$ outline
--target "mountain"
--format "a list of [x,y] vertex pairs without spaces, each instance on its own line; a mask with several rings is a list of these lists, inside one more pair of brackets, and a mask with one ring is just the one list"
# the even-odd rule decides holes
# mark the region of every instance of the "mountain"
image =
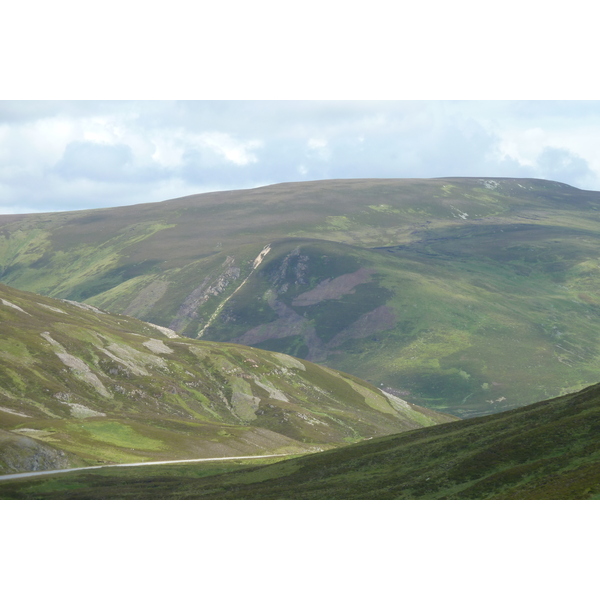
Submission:
[[282,461],[271,465],[247,468],[222,466],[221,470],[198,465],[106,469],[25,480],[0,482],[0,498],[41,498],[240,499],[600,499],[600,383],[578,392],[498,414],[449,423],[365,441],[341,448]]
[[422,406],[463,417],[491,414],[574,391],[596,382],[600,348],[600,292],[598,243],[600,239],[600,194],[545,180],[494,178],[445,178],[424,180],[341,180],[275,185],[257,189],[203,194],[157,203],[109,209],[0,217],[0,281],[20,289],[73,300],[161,325],[193,338],[249,345],[294,356],[351,373],[392,394]]
[[279,453],[300,453],[335,447],[362,439],[425,426],[455,419],[408,403],[352,376],[278,353],[241,346],[187,339],[170,330],[121,315],[113,315],[85,304],[48,298],[0,285],[0,472],[43,470],[91,464]]

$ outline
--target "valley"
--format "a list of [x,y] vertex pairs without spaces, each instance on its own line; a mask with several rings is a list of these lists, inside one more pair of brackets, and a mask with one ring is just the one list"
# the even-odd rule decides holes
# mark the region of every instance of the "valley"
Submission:
[[198,195],[129,207],[0,217],[0,475],[35,472],[30,478],[0,480],[0,498],[94,498],[335,499],[596,498],[600,495],[597,421],[600,356],[600,194],[549,181],[529,179],[446,178],[422,180],[331,180]]
[[338,180],[276,185],[251,190],[211,193],[131,207],[0,217],[0,281],[19,289],[81,302],[176,330],[178,334],[202,340],[242,344],[290,355],[347,372],[415,404],[463,418],[495,413],[580,389],[595,382],[600,359],[599,284],[600,194],[549,181],[528,179],[447,178],[420,180]]
[[46,476],[42,474],[26,479],[0,482],[0,498],[25,499],[224,499],[365,500],[488,499],[505,500],[600,499],[600,385],[594,385],[579,392],[499,414],[448,423],[378,438],[306,456],[284,459],[267,459],[271,464],[231,462],[113,468]]

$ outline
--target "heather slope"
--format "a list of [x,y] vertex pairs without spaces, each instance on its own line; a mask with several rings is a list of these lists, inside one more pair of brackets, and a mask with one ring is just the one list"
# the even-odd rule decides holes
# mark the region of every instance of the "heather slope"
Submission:
[[353,441],[447,421],[451,418],[418,408],[355,377],[285,355],[237,345],[206,342],[180,337],[173,331],[120,315],[113,315],[87,305],[48,298],[0,285],[0,442],[0,472],[27,471],[85,464],[135,462],[148,460],[304,452],[339,446]]
[[600,383],[579,392],[499,414],[450,423],[362,442],[342,448],[262,466],[243,468],[239,465],[185,465],[123,469],[106,469],[99,472],[75,473],[26,481],[0,482],[0,498],[17,498],[272,499],[600,499]]
[[349,372],[417,404],[465,417],[497,412],[573,391],[595,382],[600,356],[600,295],[598,249],[600,230],[600,193],[584,191],[556,182],[526,179],[449,178],[426,180],[348,180],[276,185],[259,189],[205,194],[139,206],[55,214],[0,217],[0,280],[21,289],[85,302],[110,311],[131,315],[204,340],[241,343],[289,354]]

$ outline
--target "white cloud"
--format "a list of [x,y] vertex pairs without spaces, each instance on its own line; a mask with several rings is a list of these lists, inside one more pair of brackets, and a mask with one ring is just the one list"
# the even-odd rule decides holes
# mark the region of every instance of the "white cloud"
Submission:
[[243,143],[227,133],[219,132],[205,132],[196,137],[200,144],[210,149],[230,162],[239,166],[243,166],[257,162],[258,158],[252,151],[263,147],[263,143],[259,140],[251,140]]
[[83,178],[105,182],[126,178],[131,175],[132,157],[132,152],[130,147],[124,144],[111,144],[86,141],[75,141],[68,144],[61,159],[52,170],[66,179],[76,179]]
[[536,159],[540,152],[549,142],[548,137],[542,128],[530,128],[529,129],[501,132],[501,139],[499,145],[499,150],[503,156],[509,157],[517,161],[521,164],[530,166],[535,165]]
[[173,132],[165,131],[160,131],[151,135],[151,142],[153,147],[153,151],[151,155],[152,160],[164,167],[169,168],[174,168],[179,167],[182,163],[186,145],[183,139],[183,134],[178,131]]
[[308,140],[307,144],[310,149],[318,150],[327,147],[327,141],[323,139],[313,138],[312,138]]
[[314,155],[319,159],[325,161],[329,160],[332,156],[332,152],[329,146],[328,141],[322,138],[310,138],[307,143],[309,150],[309,155]]
[[588,189],[600,189],[600,154],[596,151],[600,130],[600,102],[340,102],[104,102],[0,103],[0,211],[56,210],[135,203],[212,190],[248,188],[270,183],[326,178],[480,176],[544,177]]
[[5,124],[0,128],[0,165],[13,164],[23,168],[31,168],[34,172],[38,172],[42,169],[53,164],[60,159],[66,145],[75,138],[74,132],[78,127],[73,121],[59,117],[40,120],[34,123],[19,123],[15,125]]

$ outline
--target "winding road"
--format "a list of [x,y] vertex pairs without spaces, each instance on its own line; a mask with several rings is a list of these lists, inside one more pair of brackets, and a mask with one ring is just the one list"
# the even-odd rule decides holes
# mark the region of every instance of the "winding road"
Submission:
[[100,469],[115,467],[133,467],[183,463],[229,461],[230,460],[253,459],[293,456],[289,454],[273,454],[269,455],[238,456],[230,457],[206,458],[149,462],[118,464],[102,465],[54,470],[29,472],[4,475],[0,475],[0,481],[36,476],[52,475],[62,473],[66,473],[83,470]]

